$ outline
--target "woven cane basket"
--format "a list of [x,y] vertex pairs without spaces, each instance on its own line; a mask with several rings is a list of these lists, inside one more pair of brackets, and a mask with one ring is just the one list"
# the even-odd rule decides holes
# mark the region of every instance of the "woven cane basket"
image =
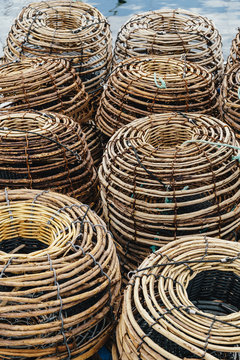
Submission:
[[223,59],[221,37],[218,31],[212,22],[207,18],[182,9],[175,10],[161,10],[151,11],[132,16],[122,27],[118,34],[115,46],[114,55],[114,62],[115,64],[129,57],[146,54],[152,54],[174,56],[185,54],[187,60],[203,66],[211,72],[216,83],[219,83],[223,69]]
[[215,86],[212,80],[210,73],[200,66],[181,60],[170,58],[155,56],[144,56],[128,59],[119,64],[112,73],[105,86],[97,113],[96,118],[97,125],[103,133],[109,137],[113,135],[118,128],[136,119],[147,115],[151,113],[159,113],[171,111],[200,112],[218,116],[218,99]]
[[203,114],[175,113],[155,114],[148,117],[136,120],[117,131],[112,137],[107,145],[99,171],[104,216],[115,239],[121,246],[120,254],[122,265],[122,272],[125,278],[128,272],[135,269],[144,259],[151,252],[181,236],[197,234],[203,234],[228,239],[239,239],[236,230],[240,223],[240,173],[239,164],[235,157],[238,152],[230,147],[238,145],[233,132],[226,124],[215,118]]
[[120,270],[115,248],[111,236],[107,231],[103,221],[87,206],[70,197],[52,192],[35,190],[6,190],[0,190],[0,298],[1,302],[0,311],[0,358],[23,359],[86,359],[95,353],[104,344],[114,325],[116,312],[118,308],[118,296],[120,288]]
[[0,189],[8,186],[12,188],[20,188],[25,187],[39,189],[51,189],[55,191],[70,195],[93,207],[97,210],[100,206],[99,201],[97,184],[98,180],[91,155],[85,140],[85,136],[79,125],[68,117],[54,113],[27,111],[0,115]]
[[0,111],[18,111],[27,109],[46,110],[58,112],[62,113],[71,117],[79,123],[87,121],[91,118],[91,108],[89,105],[89,98],[79,77],[71,67],[69,62],[63,59],[36,59],[29,59],[21,60],[0,65]]
[[113,360],[121,359],[128,360],[153,360],[157,359],[166,360],[191,360],[195,359],[216,360],[238,360],[240,340],[240,251],[240,244],[214,238],[193,236],[179,239],[165,246],[159,251],[147,258],[135,272],[125,292],[121,318],[117,330],[117,341],[118,353],[114,352]]
[[232,41],[232,44],[230,49],[230,53],[228,57],[226,67],[227,69],[233,65],[237,63],[239,64],[240,60],[240,28],[238,28],[238,32],[235,37]]
[[30,4],[22,10],[12,26],[7,39],[7,44],[4,51],[4,55],[5,60],[11,61],[16,58],[30,57],[35,56],[40,57],[44,55],[55,57],[60,57],[71,61],[79,74],[85,86],[87,92],[97,98],[102,89],[101,83],[107,75],[111,66],[112,56],[112,40],[110,31],[110,27],[105,17],[94,7],[80,1],[67,1],[43,1]]
[[221,89],[222,114],[222,119],[232,127],[235,132],[236,137],[240,140],[240,61],[237,65],[237,63],[231,67],[229,67],[227,72],[225,73]]

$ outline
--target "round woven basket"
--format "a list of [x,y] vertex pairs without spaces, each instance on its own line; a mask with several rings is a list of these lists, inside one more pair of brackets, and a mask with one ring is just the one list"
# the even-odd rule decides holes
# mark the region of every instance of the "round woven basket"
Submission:
[[14,188],[20,188],[25,187],[39,189],[51,189],[55,191],[70,195],[93,207],[97,210],[100,206],[97,186],[98,180],[91,155],[85,140],[85,136],[80,127],[80,125],[66,116],[54,113],[47,113],[28,111],[0,115],[0,188],[7,186]]
[[21,11],[11,28],[7,40],[7,44],[4,51],[4,59],[10,61],[16,58],[49,55],[53,57],[60,57],[71,61],[79,74],[85,86],[87,92],[95,98],[98,97],[102,89],[101,83],[107,75],[111,66],[112,56],[112,41],[110,27],[105,17],[94,7],[80,1],[52,1],[31,3]]
[[115,322],[115,316],[118,309],[118,296],[120,289],[120,275],[119,264],[112,238],[101,219],[85,205],[70,197],[52,192],[35,190],[5,190],[0,191],[0,299],[1,303],[0,310],[0,354],[2,358],[20,359],[69,359],[74,358],[83,360],[94,354],[104,343],[111,332]]
[[240,223],[240,173],[239,164],[235,157],[237,151],[230,147],[238,145],[233,132],[226,124],[215,118],[200,114],[178,113],[166,113],[164,114],[153,114],[148,117],[136,120],[117,131],[112,137],[107,145],[99,171],[99,177],[104,216],[115,239],[122,247],[120,251],[122,266],[122,272],[126,280],[128,272],[135,269],[145,258],[152,251],[181,236],[204,233],[209,236],[215,236],[229,240],[237,238],[236,230]]
[[135,272],[125,292],[121,318],[117,330],[117,339],[118,353],[113,351],[113,360],[130,360],[135,359],[148,360],[152,359],[173,360],[191,360],[195,359],[216,360],[233,360],[238,358],[240,337],[240,308],[239,304],[240,284],[240,244],[213,238],[193,236],[182,238],[173,242],[147,258]]
[[119,31],[115,45],[114,56],[114,60],[115,64],[129,57],[146,54],[152,54],[174,56],[185,54],[187,60],[203,66],[211,72],[217,85],[220,81],[223,70],[223,59],[221,37],[218,31],[212,22],[207,18],[182,9],[175,10],[159,10],[146,12],[132,16],[122,27]]
[[142,56],[125,60],[115,68],[104,87],[105,87],[96,116],[96,121],[97,125],[103,133],[109,137],[113,135],[117,129],[134,120],[152,113],[159,113],[171,111],[198,112],[205,113],[217,116],[219,112],[219,106],[217,92],[210,73],[200,66],[181,60],[170,58],[155,56]]
[[93,159],[94,165],[97,169],[98,168],[102,160],[103,151],[104,145],[101,132],[100,131],[97,127],[94,121],[90,121],[81,125],[82,129],[85,134],[87,143]]
[[89,104],[89,98],[79,77],[68,61],[63,59],[53,59],[49,58],[41,59],[33,58],[31,59],[25,59],[0,65],[0,111],[18,111],[28,109],[45,110],[59,112],[69,116],[80,123],[88,121],[91,118],[92,110]]
[[237,63],[239,64],[240,60],[240,28],[238,28],[238,32],[235,37],[232,41],[232,44],[230,49],[230,53],[228,57],[226,67],[227,69],[233,65]]
[[222,119],[232,127],[235,132],[236,137],[240,140],[240,63],[236,64],[231,67],[229,67],[227,72],[225,73],[221,89],[222,116]]

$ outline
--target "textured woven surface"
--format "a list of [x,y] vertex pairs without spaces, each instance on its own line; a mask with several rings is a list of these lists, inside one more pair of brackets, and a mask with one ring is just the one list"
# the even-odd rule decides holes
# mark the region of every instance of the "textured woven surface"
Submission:
[[238,358],[240,337],[240,308],[239,304],[240,288],[240,244],[214,238],[192,236],[175,241],[148,257],[141,265],[132,277],[129,285],[125,291],[122,314],[117,330],[117,338],[118,354],[115,347],[113,354],[113,360],[131,360],[135,359],[148,360],[158,359],[167,360],[197,359],[214,360],[233,360]]
[[229,70],[225,73],[221,89],[222,114],[222,119],[232,127],[238,139],[240,139],[240,63],[237,63],[227,69]]
[[86,359],[98,351],[112,331],[118,306],[118,296],[120,289],[120,270],[115,248],[111,236],[107,231],[103,221],[87,206],[70,197],[52,192],[35,190],[6,190],[0,191],[0,295],[1,299],[0,316],[0,353],[2,358],[21,359],[30,357],[32,359]]
[[208,18],[193,13],[186,10],[179,9],[175,10],[161,10],[151,11],[135,15],[123,25],[118,34],[115,46],[114,55],[115,64],[128,57],[146,54],[152,54],[174,56],[185,54],[187,60],[203,66],[211,72],[217,84],[220,82],[223,69],[223,59],[221,37],[218,31],[213,24]]
[[147,115],[151,113],[157,113],[177,111],[198,112],[210,114],[216,116],[218,115],[218,100],[216,90],[210,73],[200,66],[181,60],[156,56],[147,56],[128,59],[118,65],[112,73],[104,87],[105,87],[96,116],[96,121],[97,125],[103,133],[109,137],[113,135],[118,128],[136,119]]
[[101,83],[107,75],[111,66],[112,54],[112,42],[109,24],[104,16],[94,7],[80,1],[65,1],[45,1],[30,4],[22,10],[12,26],[7,39],[7,44],[4,52],[6,61],[24,57],[49,55],[53,57],[60,57],[70,60],[78,72],[85,86],[87,92],[97,98],[102,88]]
[[240,59],[240,28],[238,28],[238,31],[235,37],[232,41],[232,44],[230,49],[230,53],[228,57],[226,67],[227,69],[233,65],[238,63],[239,65]]
[[59,112],[69,116],[80,123],[88,121],[91,117],[92,110],[89,104],[89,98],[79,77],[68,61],[61,59],[53,59],[49,58],[43,59],[36,59],[29,59],[21,60],[0,65],[0,111],[18,111],[28,109],[45,110]]
[[0,188],[7,186],[17,188],[25,187],[39,189],[52,189],[56,191],[70,195],[93,207],[97,210],[100,207],[97,186],[98,180],[91,155],[85,140],[85,136],[78,123],[63,115],[52,113],[28,112],[21,112],[4,114],[0,116]]
[[94,121],[90,121],[81,125],[82,129],[85,134],[87,143],[93,159],[94,165],[97,169],[98,168],[102,160],[103,150],[104,146],[101,132],[100,131],[97,127]]
[[107,145],[99,171],[99,176],[104,215],[109,227],[115,239],[122,247],[121,253],[122,271],[125,278],[128,272],[136,268],[144,259],[148,253],[181,236],[201,233],[228,239],[232,239],[238,234],[234,232],[240,224],[240,173],[238,161],[233,158],[237,151],[225,146],[225,144],[238,145],[231,129],[223,122],[207,115],[166,113],[152,115],[148,117],[136,120],[117,131],[112,137]]

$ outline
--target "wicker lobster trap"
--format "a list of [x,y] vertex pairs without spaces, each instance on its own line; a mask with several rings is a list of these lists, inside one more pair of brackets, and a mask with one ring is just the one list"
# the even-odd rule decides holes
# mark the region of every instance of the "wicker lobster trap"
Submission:
[[151,113],[159,113],[171,111],[198,112],[206,113],[216,116],[219,112],[219,106],[217,92],[210,73],[200,66],[181,60],[171,58],[156,56],[142,56],[125,60],[116,67],[110,76],[105,86],[96,116],[96,124],[105,135],[109,137],[113,135],[118,128],[136,119],[147,115]]
[[232,41],[232,44],[230,49],[230,53],[227,60],[226,69],[227,69],[233,65],[237,64],[238,63],[239,65],[240,59],[240,28],[238,28],[238,31],[235,37]]
[[68,196],[47,191],[20,189],[22,190],[5,190],[0,191],[0,302],[0,358],[23,359],[87,359],[96,352],[103,345],[113,328],[118,307],[118,298],[121,280],[118,260],[112,238],[101,219],[87,206]]
[[0,65],[0,111],[19,111],[27,109],[35,109],[39,111],[44,110],[59,112],[69,116],[80,123],[88,121],[91,117],[92,111],[91,106],[89,106],[89,98],[79,77],[68,61],[63,59],[58,59],[46,58],[44,59],[31,58],[20,61],[20,60]]
[[113,360],[131,360],[135,359],[148,360],[158,359],[165,360],[191,360],[195,359],[214,360],[235,360],[239,358],[240,332],[240,244],[214,238],[193,236],[179,239],[165,246],[160,250],[148,257],[134,273],[125,292],[121,318],[117,330],[117,344],[118,352],[114,348],[113,355]]
[[103,161],[99,169],[99,177],[104,217],[117,243],[121,244],[120,253],[122,268],[122,273],[126,280],[128,272],[134,270],[145,258],[152,251],[182,236],[197,234],[202,234],[228,239],[238,239],[237,229],[240,224],[240,172],[238,160],[234,159],[238,151],[233,149],[237,144],[233,131],[223,122],[215,118],[203,114],[175,113],[153,114],[145,118],[138,119],[118,130],[108,143],[103,156]]
[[178,56],[185,54],[187,60],[203,66],[212,74],[217,85],[220,81],[223,70],[223,58],[221,37],[218,31],[212,22],[207,18],[182,9],[175,10],[156,10],[134,15],[123,25],[118,34],[114,51],[114,62],[115,64],[129,57],[147,54],[153,54],[169,56]]
[[232,127],[235,132],[236,137],[240,140],[240,62],[230,67],[229,67],[227,72],[225,73],[221,88],[221,92],[222,114],[222,119]]
[[80,125],[66,116],[54,113],[31,111],[12,113],[0,115],[0,188],[8,187],[15,188],[51,189],[74,197],[96,209],[100,208],[98,192],[98,179],[91,155],[85,140],[85,136],[80,127]]
[[102,89],[101,83],[108,74],[111,65],[112,57],[112,41],[110,27],[105,17],[94,7],[80,1],[51,1],[33,2],[22,10],[12,26],[7,38],[7,44],[4,51],[4,60],[11,61],[16,58],[30,57],[35,56],[39,57],[43,56],[60,57],[71,61],[79,74],[85,86],[86,90],[94,99],[98,97]]

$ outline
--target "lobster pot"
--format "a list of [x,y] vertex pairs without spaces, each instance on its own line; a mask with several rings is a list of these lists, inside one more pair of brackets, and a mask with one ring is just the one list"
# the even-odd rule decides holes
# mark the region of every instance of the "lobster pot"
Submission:
[[68,196],[48,191],[22,189],[18,190],[5,190],[0,191],[0,265],[1,277],[0,288],[1,294],[0,341],[0,353],[2,358],[21,359],[87,359],[96,352],[104,344],[113,328],[118,307],[118,296],[120,289],[120,275],[119,264],[112,238],[107,231],[104,223],[89,207]]
[[128,272],[134,270],[145,258],[150,252],[155,251],[160,247],[184,235],[202,234],[230,239],[238,239],[236,230],[240,224],[240,174],[239,163],[234,157],[238,152],[230,147],[237,145],[233,131],[224,123],[216,118],[200,114],[177,113],[154,114],[148,117],[136,120],[120,129],[112,137],[107,145],[99,171],[104,216],[116,242],[122,245],[119,249],[122,265],[122,272],[126,280]]
[[118,326],[116,335],[118,351],[113,352],[113,360],[128,360],[137,359],[146,360],[153,359],[176,360],[188,359],[225,360],[234,360],[238,358],[240,338],[239,334],[240,324],[240,261],[239,256],[240,244],[215,238],[199,236],[193,236],[182,238],[167,245],[147,258],[135,272],[130,281],[125,291],[121,318]]
[[51,189],[55,191],[70,195],[93,207],[97,210],[99,206],[98,186],[98,179],[91,155],[86,142],[84,134],[78,124],[66,116],[54,113],[45,113],[33,112],[23,112],[4,114],[0,116],[0,189],[8,186],[12,188],[20,188],[25,187],[35,189]]
[[56,1],[51,1],[30,3],[27,7],[23,8],[12,26],[7,38],[7,43],[4,52],[4,59],[9,61],[18,58],[47,55],[56,58],[63,58],[72,62],[74,66],[85,86],[86,90],[94,99],[98,98],[102,88],[101,83],[108,74],[111,65],[112,57],[112,41],[110,27],[105,17],[94,7],[80,1]]
[[156,56],[143,56],[128,59],[119,64],[112,73],[105,85],[105,87],[96,116],[96,124],[106,136],[111,137],[118,129],[136,119],[153,113],[157,113],[177,111],[186,112],[200,112],[210,114],[217,116],[219,112],[219,108],[217,92],[210,73],[201,66],[181,60]]
[[239,65],[240,59],[240,28],[238,28],[238,32],[235,37],[232,41],[232,44],[230,49],[230,53],[227,59],[226,69],[228,70],[231,66],[236,64],[237,62]]
[[69,116],[79,123],[86,122],[91,118],[92,110],[89,104],[89,98],[79,77],[68,61],[63,59],[55,59],[47,58],[43,59],[31,58],[8,63],[0,65],[0,111],[18,111],[28,109],[45,110],[59,112]]
[[229,68],[224,77],[221,89],[222,114],[222,119],[232,127],[235,132],[236,138],[240,139],[240,64],[236,64]]
[[88,121],[88,122],[81,125],[82,129],[85,134],[87,143],[93,159],[94,167],[98,168],[102,160],[103,150],[104,146],[101,132],[100,131],[97,127],[94,121]]
[[169,56],[178,56],[185,55],[187,60],[203,66],[212,74],[217,85],[220,81],[223,70],[223,58],[221,36],[212,21],[207,18],[182,9],[175,10],[160,10],[150,11],[132,16],[122,27],[118,33],[114,51],[114,62],[116,66],[118,62],[130,57],[147,54],[153,54]]

